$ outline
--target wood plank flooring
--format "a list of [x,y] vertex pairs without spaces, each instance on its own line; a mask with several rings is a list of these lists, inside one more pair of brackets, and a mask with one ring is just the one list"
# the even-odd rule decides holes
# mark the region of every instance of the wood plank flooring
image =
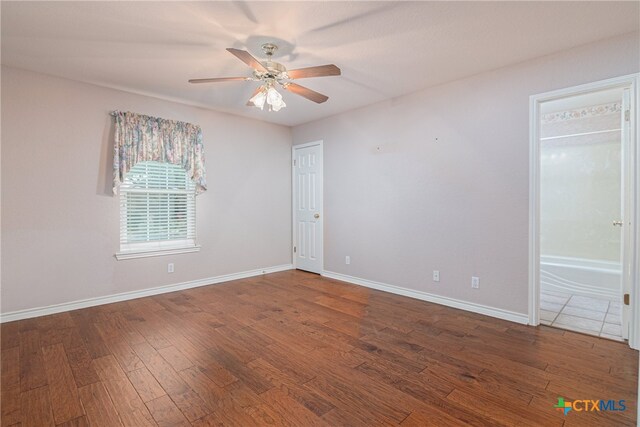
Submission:
[[[273,425],[306,426],[434,425],[613,426],[636,425],[638,354],[624,344],[547,327],[534,328],[331,280],[299,271],[286,272],[4,324],[1,328],[1,426],[240,426]],[[584,399],[626,400],[627,411],[569,412],[566,416],[554,409],[559,395],[569,401]]]

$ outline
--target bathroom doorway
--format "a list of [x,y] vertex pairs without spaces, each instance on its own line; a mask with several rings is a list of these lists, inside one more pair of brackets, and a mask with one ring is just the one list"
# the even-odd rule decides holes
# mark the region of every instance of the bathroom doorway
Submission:
[[535,148],[537,161],[535,189],[536,221],[536,248],[537,319],[538,323],[619,341],[628,340],[631,311],[631,290],[632,278],[628,275],[632,262],[631,254],[633,250],[632,217],[634,198],[630,190],[634,183],[632,143],[632,102],[635,86],[627,84],[616,84],[590,90],[567,90],[565,94],[535,100]]

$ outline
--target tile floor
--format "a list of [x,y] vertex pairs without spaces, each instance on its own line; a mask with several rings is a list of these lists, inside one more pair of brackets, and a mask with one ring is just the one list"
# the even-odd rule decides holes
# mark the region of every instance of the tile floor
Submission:
[[576,331],[619,341],[623,341],[621,330],[621,302],[609,300],[604,298],[594,298],[575,295],[542,289],[540,297],[540,317],[543,324]]

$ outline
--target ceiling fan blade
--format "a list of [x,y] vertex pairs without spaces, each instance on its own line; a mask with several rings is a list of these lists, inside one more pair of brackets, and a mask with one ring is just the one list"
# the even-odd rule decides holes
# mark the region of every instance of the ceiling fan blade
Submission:
[[251,67],[259,71],[268,72],[268,70],[255,58],[251,54],[246,51],[232,48],[225,49],[234,55],[246,64]]
[[247,77],[224,77],[222,78],[211,78],[195,79],[191,79],[187,81],[190,83],[211,83],[215,82],[234,81],[247,81],[252,80],[251,78]]
[[294,83],[288,83],[283,85],[283,88],[291,92],[306,98],[314,102],[318,103],[322,103],[328,100],[328,97],[324,95],[307,88]]
[[341,71],[336,65],[332,64],[317,66],[311,67],[292,70],[288,70],[287,73],[290,79],[295,79],[317,77],[332,76],[336,76],[341,75]]

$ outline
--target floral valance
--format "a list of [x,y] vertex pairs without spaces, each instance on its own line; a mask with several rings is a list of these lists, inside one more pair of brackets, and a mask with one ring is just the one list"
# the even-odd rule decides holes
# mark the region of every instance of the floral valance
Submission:
[[169,120],[128,112],[115,111],[111,114],[115,117],[114,172],[114,194],[117,194],[118,187],[122,183],[127,172],[138,162],[149,161],[154,161],[179,165],[183,168],[196,185],[196,192],[200,193],[206,190],[206,179],[204,153],[201,128],[196,125],[184,122]]

